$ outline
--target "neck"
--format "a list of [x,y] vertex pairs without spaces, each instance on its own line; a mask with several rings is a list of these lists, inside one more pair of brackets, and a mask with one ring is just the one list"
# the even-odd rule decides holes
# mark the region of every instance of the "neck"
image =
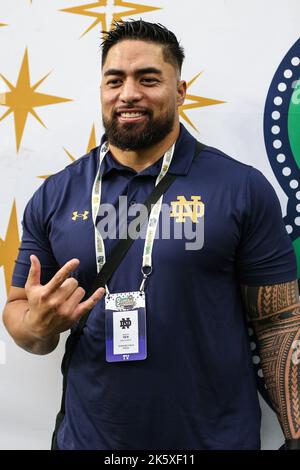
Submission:
[[140,150],[132,150],[126,151],[122,150],[115,146],[109,143],[109,149],[113,157],[120,163],[133,169],[138,172],[142,171],[149,166],[150,166],[160,159],[171,146],[172,146],[179,136],[180,128],[179,121],[174,127],[170,134],[169,134],[160,142],[150,147]]

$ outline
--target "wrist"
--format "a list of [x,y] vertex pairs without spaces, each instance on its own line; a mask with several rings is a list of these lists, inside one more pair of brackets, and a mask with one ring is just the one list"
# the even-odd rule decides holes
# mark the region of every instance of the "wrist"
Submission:
[[[36,344],[38,349],[43,348],[48,346],[48,347],[52,348],[52,345],[55,345],[53,349],[55,348],[59,340],[60,333],[46,333],[44,329],[39,325],[35,325],[29,317],[31,312],[29,307],[24,311],[22,323],[25,332],[25,336],[28,340],[28,343],[31,350]],[[37,345],[40,344],[40,346]]]
[[285,442],[285,449],[288,450],[300,450],[300,438],[296,439],[286,439]]

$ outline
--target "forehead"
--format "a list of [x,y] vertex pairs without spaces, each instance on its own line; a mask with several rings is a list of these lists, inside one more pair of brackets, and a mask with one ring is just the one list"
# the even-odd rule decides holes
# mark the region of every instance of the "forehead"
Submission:
[[151,67],[158,67],[162,69],[170,68],[174,69],[171,64],[165,61],[163,54],[163,50],[161,45],[155,43],[138,40],[123,40],[114,45],[108,52],[103,68],[104,73],[107,69],[134,70],[138,68]]

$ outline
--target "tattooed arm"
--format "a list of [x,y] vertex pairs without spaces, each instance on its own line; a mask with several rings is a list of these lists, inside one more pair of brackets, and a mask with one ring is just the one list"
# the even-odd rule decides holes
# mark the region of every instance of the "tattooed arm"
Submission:
[[298,287],[297,280],[289,283],[257,287],[242,286],[242,292],[245,307],[254,327],[256,332],[265,382],[284,434],[288,442],[292,439],[297,439],[296,444],[292,440],[292,447],[300,448],[300,309]]

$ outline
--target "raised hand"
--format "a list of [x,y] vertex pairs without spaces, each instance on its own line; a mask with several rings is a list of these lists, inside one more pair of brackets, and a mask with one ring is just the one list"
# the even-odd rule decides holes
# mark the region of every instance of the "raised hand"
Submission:
[[53,277],[46,285],[41,285],[40,281],[41,275],[41,266],[39,260],[35,255],[30,255],[31,265],[25,286],[25,290],[28,301],[28,310],[24,317],[24,321],[27,327],[36,338],[45,340],[62,332],[67,330],[87,312],[92,309],[105,293],[105,289],[101,288],[97,289],[86,301],[81,302],[85,294],[85,290],[78,286],[77,279],[68,276],[75,270],[79,264],[79,259],[73,259],[67,262]]

